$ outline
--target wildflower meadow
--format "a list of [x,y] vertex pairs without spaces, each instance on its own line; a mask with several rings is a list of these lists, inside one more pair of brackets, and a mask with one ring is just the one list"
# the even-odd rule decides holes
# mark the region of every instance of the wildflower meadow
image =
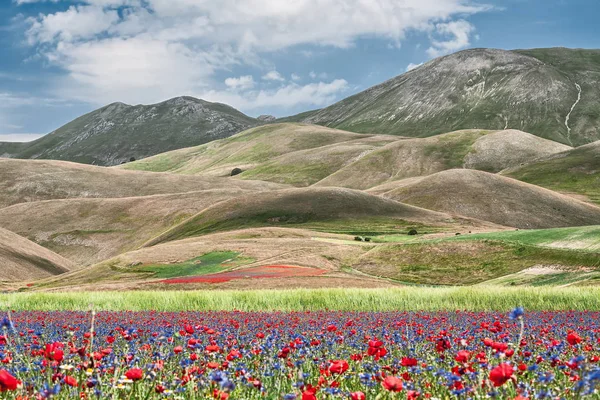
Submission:
[[291,399],[446,399],[450,398],[555,399],[600,398],[596,387],[600,380],[600,313],[580,311],[530,312],[517,308],[508,313],[457,311],[421,312],[363,312],[341,311],[255,312],[229,311],[225,312],[89,311],[21,311],[0,313],[0,399],[80,398],[85,399]]

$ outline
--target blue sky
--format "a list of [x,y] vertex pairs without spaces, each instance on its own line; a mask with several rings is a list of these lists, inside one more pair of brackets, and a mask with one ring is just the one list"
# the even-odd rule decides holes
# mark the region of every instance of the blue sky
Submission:
[[0,0],[0,140],[27,141],[47,133],[78,116],[114,101],[136,104],[152,104],[175,96],[188,95],[229,104],[250,115],[269,114],[282,116],[322,107],[402,73],[409,68],[439,56],[467,48],[484,47],[508,49],[563,46],[600,49],[600,1],[594,0],[190,0]]

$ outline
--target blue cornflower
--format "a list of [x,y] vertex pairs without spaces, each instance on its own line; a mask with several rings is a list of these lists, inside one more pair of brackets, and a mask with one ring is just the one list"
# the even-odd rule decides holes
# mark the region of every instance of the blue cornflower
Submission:
[[518,307],[514,309],[509,313],[509,318],[513,320],[522,318],[524,314],[524,310],[523,307]]

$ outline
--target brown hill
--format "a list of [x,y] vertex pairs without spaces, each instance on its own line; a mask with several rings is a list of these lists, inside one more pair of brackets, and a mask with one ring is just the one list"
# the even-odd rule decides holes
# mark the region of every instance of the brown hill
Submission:
[[390,183],[373,188],[370,192],[392,199],[428,209],[480,219],[498,224],[520,228],[551,228],[600,224],[600,208],[564,195],[539,187],[501,176],[481,171],[457,169],[437,173],[428,176]]
[[35,280],[68,272],[73,269],[74,264],[68,260],[10,231],[0,228],[0,263],[2,270],[0,281],[9,282]]

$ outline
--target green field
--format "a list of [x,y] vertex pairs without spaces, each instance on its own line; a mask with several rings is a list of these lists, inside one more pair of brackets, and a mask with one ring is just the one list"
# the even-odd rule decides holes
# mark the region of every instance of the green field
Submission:
[[231,251],[221,251],[208,253],[181,263],[167,264],[157,264],[141,266],[133,270],[133,272],[152,273],[154,278],[168,278],[188,276],[196,276],[222,272],[237,266],[253,261],[253,260],[247,257],[240,257],[239,253]]
[[462,310],[485,311],[505,311],[521,305],[528,310],[589,310],[600,311],[600,288],[537,288],[533,290],[529,287],[513,288],[485,287],[452,287],[448,288],[410,287],[382,289],[309,289],[237,291],[152,291],[106,292],[29,293],[0,294],[0,309],[27,310],[86,310],[92,307],[97,310],[213,311],[226,310],[255,311],[294,311],[317,310],[374,311],[410,310],[415,311]]

